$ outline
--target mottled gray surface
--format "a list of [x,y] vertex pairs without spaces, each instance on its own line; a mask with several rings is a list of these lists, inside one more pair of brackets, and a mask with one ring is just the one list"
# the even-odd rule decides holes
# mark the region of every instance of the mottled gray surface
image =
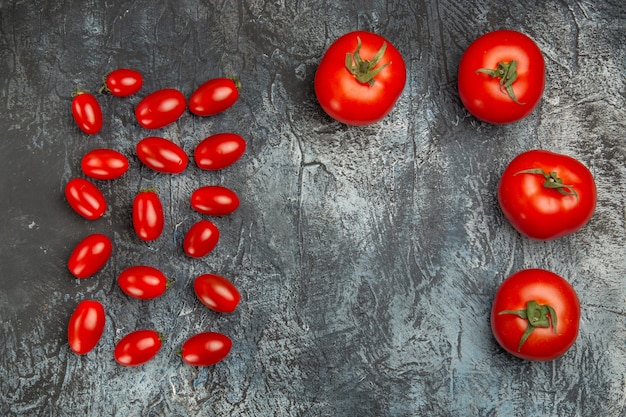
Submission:
[[[0,147],[2,153],[0,251],[0,416],[626,416],[626,166],[625,127],[626,6],[622,0],[493,2],[481,0],[261,1],[6,1],[0,1]],[[597,179],[599,206],[588,226],[575,235],[548,243],[523,239],[503,218],[494,194],[501,171],[516,154],[540,146],[583,160]],[[220,172],[202,172],[192,164],[180,177],[157,174],[142,166],[133,154],[134,144],[149,133],[137,126],[132,110],[142,96],[161,87],[176,87],[187,95],[205,79],[237,73],[244,82],[239,102],[227,112],[211,118],[184,117],[158,133],[181,144],[190,154],[200,139],[219,131],[236,131],[248,140],[248,151],[236,165]],[[375,31],[389,38],[404,55],[409,73],[406,88],[395,110],[381,122],[365,128],[348,127],[331,121],[317,105],[311,83],[320,58],[333,39],[355,28]],[[495,126],[478,122],[461,107],[456,90],[456,69],[463,50],[480,34],[499,28],[519,29],[535,39],[546,57],[547,79],[543,100],[531,117],[513,125]],[[529,267],[547,268],[567,278],[581,295],[582,319],[578,341],[564,357],[549,363],[524,362],[504,352],[491,337],[489,306],[499,283],[510,273]],[[65,183],[80,172],[80,160],[85,151],[105,145],[131,156],[131,170],[120,180],[99,183],[111,206],[104,218],[94,222],[80,219],[62,197]],[[215,251],[204,259],[191,261],[181,250],[181,236],[199,216],[187,204],[191,190],[208,183],[234,188],[243,202],[235,214],[215,220],[223,235]],[[74,126],[70,112],[71,93],[78,87],[96,90],[103,74],[119,66],[142,70],[146,82],[140,94],[132,98],[99,97],[106,118],[102,133],[88,138]],[[100,299],[108,313],[102,342],[87,356],[73,355],[66,344],[66,322],[77,303],[84,298]],[[119,271],[137,262],[152,263],[178,282],[163,298],[145,302],[127,298],[114,283]],[[130,211],[135,191],[150,185],[160,189],[167,217],[165,234],[153,244],[141,243],[131,231]],[[74,280],[65,267],[71,249],[84,235],[96,231],[108,233],[114,241],[113,258],[98,275],[86,280]],[[222,331],[235,341],[230,356],[217,366],[202,369],[185,366],[176,353],[187,336],[206,330]],[[126,332],[149,326],[169,335],[156,359],[136,369],[117,366],[112,357],[113,346]],[[190,284],[195,276],[209,271],[230,277],[243,293],[241,306],[231,315],[212,313],[197,301]]]

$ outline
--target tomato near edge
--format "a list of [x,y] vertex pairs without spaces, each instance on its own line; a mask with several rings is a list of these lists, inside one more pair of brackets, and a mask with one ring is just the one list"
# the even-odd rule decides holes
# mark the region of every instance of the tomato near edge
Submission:
[[101,130],[103,123],[102,111],[99,103],[93,95],[87,92],[79,91],[75,95],[72,101],[72,115],[78,127],[84,132],[88,134],[96,134]]
[[104,234],[95,233],[87,236],[77,244],[70,255],[68,262],[68,270],[77,278],[84,279],[92,276],[101,269],[102,269],[110,257],[112,252],[112,244],[110,239]]
[[103,216],[106,211],[107,206],[106,201],[104,196],[97,186],[89,181],[82,178],[74,178],[67,183],[65,189],[65,197],[70,206],[81,216],[89,220],[95,220]]
[[152,359],[159,351],[162,345],[162,335],[158,332],[154,330],[136,330],[124,336],[116,345],[114,351],[114,357],[117,363],[126,366],[138,366],[144,364]]
[[164,227],[164,214],[162,204],[157,193],[153,191],[142,191],[137,194],[133,202],[133,209],[132,213],[133,227],[138,237],[145,241],[152,241],[157,239],[161,234]]
[[92,300],[84,300],[79,303],[70,317],[68,327],[68,342],[72,351],[78,354],[85,354],[92,350],[98,343],[103,333],[105,325],[105,310],[100,302]]
[[186,100],[184,96],[180,91],[171,88],[167,88],[153,92],[140,101],[135,110],[135,115],[137,120],[141,126],[147,129],[157,129],[168,125],[174,122],[180,118],[186,109]]
[[196,89],[192,94],[189,100],[189,108],[192,113],[201,116],[209,116],[217,114],[224,111],[232,106],[237,100],[239,96],[239,91],[240,85],[239,80],[235,80],[228,78],[216,78],[207,81]]
[[185,363],[195,366],[210,366],[219,362],[225,358],[231,350],[232,342],[230,338],[220,333],[214,332],[203,332],[195,335],[186,340],[182,347],[181,355]]

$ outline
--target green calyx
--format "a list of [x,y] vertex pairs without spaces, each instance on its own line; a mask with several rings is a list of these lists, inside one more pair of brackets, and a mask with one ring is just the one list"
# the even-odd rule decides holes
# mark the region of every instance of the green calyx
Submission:
[[578,195],[574,189],[572,185],[565,185],[560,177],[559,178],[557,172],[553,171],[548,174],[543,170],[539,168],[529,169],[520,171],[515,173],[514,175],[523,174],[529,174],[542,175],[546,181],[543,184],[544,187],[557,190],[561,194],[565,196],[573,196],[578,198]]
[[528,325],[520,340],[518,347],[518,352],[520,352],[523,345],[536,327],[547,328],[552,327],[555,334],[557,333],[557,317],[554,308],[549,305],[540,305],[535,300],[527,301],[526,309],[518,310],[504,310],[498,313],[498,315],[511,314],[519,317],[528,321]]
[[385,67],[392,62],[388,62],[383,65],[377,67],[385,53],[387,45],[384,41],[382,46],[371,60],[363,60],[360,55],[361,41],[359,37],[357,37],[357,47],[353,53],[347,53],[346,56],[345,66],[355,77],[358,82],[365,84],[366,82],[370,86],[374,85],[375,82],[374,77],[382,71]]
[[508,62],[500,61],[495,69],[481,68],[475,72],[488,74],[492,78],[499,78],[499,82],[501,90],[505,90],[509,97],[517,104],[522,105],[526,103],[520,103],[516,97],[515,93],[512,86],[513,82],[518,78],[517,67],[518,63],[514,60]]

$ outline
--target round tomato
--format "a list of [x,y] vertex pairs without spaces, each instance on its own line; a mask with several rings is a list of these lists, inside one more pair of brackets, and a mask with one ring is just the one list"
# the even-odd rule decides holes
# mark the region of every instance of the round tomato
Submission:
[[217,216],[230,214],[238,208],[240,202],[235,192],[225,187],[215,185],[213,186],[205,186],[197,189],[191,194],[190,202],[193,209],[203,214]]
[[344,35],[332,43],[322,58],[315,75],[314,87],[317,98],[324,111],[334,119],[345,124],[358,126],[371,124],[384,118],[392,109],[403,91],[406,80],[406,70],[404,61],[398,50],[387,40],[380,35],[363,31],[356,31]]
[[111,241],[106,235],[95,233],[86,237],[78,243],[70,255],[68,262],[68,270],[77,278],[87,278],[92,276],[101,269],[102,269],[110,257],[112,252],[112,245]]
[[573,287],[564,279],[555,273],[540,269],[526,269],[507,277],[496,292],[491,313],[491,324],[493,333],[498,343],[508,352],[522,359],[543,361],[556,359],[565,353],[574,343],[578,334],[580,318],[580,309],[579,300]]
[[146,300],[156,298],[162,295],[172,285],[173,281],[168,279],[163,272],[156,268],[150,266],[140,265],[136,265],[123,270],[118,277],[118,285],[124,293],[134,298]]
[[199,300],[207,307],[215,311],[223,313],[229,313],[235,310],[240,300],[240,294],[236,287],[228,280],[221,276],[213,274],[204,274],[197,277],[194,281],[194,290]]
[[98,343],[103,333],[105,325],[105,310],[100,302],[92,300],[84,300],[79,303],[70,317],[68,328],[68,339],[69,345],[72,351],[78,354],[85,354],[92,350]]
[[186,109],[186,100],[183,94],[175,89],[167,88],[153,92],[140,101],[135,110],[135,115],[137,120],[141,126],[147,129],[157,129],[168,125],[179,119]]
[[88,134],[96,134],[102,129],[103,121],[102,110],[96,98],[92,94],[82,91],[78,91],[74,96],[72,103],[72,112],[75,122],[82,131]]
[[235,80],[227,78],[216,78],[208,81],[203,84],[194,91],[189,100],[189,108],[191,112],[199,116],[208,116],[217,114],[231,107],[237,101],[239,94],[239,89],[241,86],[239,80]]
[[120,152],[110,149],[96,149],[91,151],[90,151],[83,156],[81,163],[81,167],[84,174],[95,179],[106,180],[116,179],[123,175],[128,170],[129,164],[128,159]]
[[143,84],[143,77],[141,73],[135,70],[126,68],[119,68],[112,71],[105,77],[104,84],[100,91],[111,94],[118,97],[124,97],[132,95],[138,92],[141,88]]
[[164,214],[162,204],[157,193],[153,191],[142,191],[137,194],[134,200],[133,205],[132,217],[134,230],[139,238],[145,241],[149,241],[156,240],[162,233],[164,226]]
[[212,251],[217,244],[219,239],[219,230],[213,223],[207,220],[200,220],[193,225],[186,234],[183,243],[183,247],[186,254],[193,258],[199,258],[206,255]]
[[246,148],[246,141],[240,136],[233,133],[218,133],[206,138],[197,145],[194,151],[194,158],[198,167],[205,170],[217,170],[225,168],[236,162],[243,154]]
[[543,150],[532,150],[520,154],[511,161],[502,174],[498,189],[498,201],[505,216],[518,231],[528,237],[540,240],[555,239],[579,231],[590,219],[595,209],[597,199],[595,182],[591,173],[582,163],[571,157]]
[[114,351],[114,358],[120,365],[129,366],[136,366],[141,365],[151,360],[161,349],[163,336],[158,332],[154,330],[138,330],[130,333],[123,337],[116,345]]
[[231,350],[232,342],[230,338],[220,333],[214,332],[204,332],[195,335],[186,340],[182,347],[181,355],[185,363],[195,366],[210,366],[219,362],[225,358]]
[[69,204],[78,214],[87,219],[91,220],[95,220],[103,216],[107,207],[106,201],[104,196],[97,186],[87,180],[80,178],[74,178],[68,182],[65,188],[65,197]]
[[532,39],[520,32],[509,30],[498,30],[483,35],[470,44],[462,56],[458,71],[458,88],[460,99],[469,112],[477,118],[490,123],[499,124],[515,122],[529,115],[537,105],[543,93],[545,82],[545,64],[541,51]]
[[184,150],[171,140],[159,137],[148,137],[139,141],[136,146],[136,152],[139,159],[148,167],[156,171],[164,173],[177,174],[182,172],[186,169],[188,162],[188,157]]

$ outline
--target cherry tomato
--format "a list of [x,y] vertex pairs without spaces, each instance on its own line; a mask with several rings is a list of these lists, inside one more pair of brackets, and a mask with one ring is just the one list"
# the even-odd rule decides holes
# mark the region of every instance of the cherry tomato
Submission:
[[165,173],[176,174],[183,172],[186,168],[188,163],[188,157],[184,150],[171,140],[159,137],[148,137],[139,141],[136,146],[136,153],[140,160],[148,167],[156,171]]
[[114,358],[120,365],[129,366],[136,366],[141,365],[149,361],[158,353],[162,346],[162,335],[158,332],[154,330],[136,330],[124,336],[116,345],[114,351]]
[[235,80],[227,78],[216,78],[208,81],[203,84],[194,91],[189,100],[189,108],[191,112],[199,116],[208,116],[217,114],[224,111],[232,106],[238,100],[240,84],[239,80]]
[[69,258],[68,263],[68,270],[77,278],[87,278],[92,276],[104,267],[111,255],[112,251],[112,245],[111,240],[105,235],[97,233],[87,236],[76,245]]
[[544,240],[555,239],[578,231],[590,220],[595,209],[597,199],[595,182],[591,173],[582,163],[571,157],[543,150],[532,150],[520,154],[511,161],[502,174],[498,189],[498,200],[505,216],[520,233],[533,239]]
[[194,158],[196,163],[199,168],[207,170],[217,170],[225,168],[236,162],[243,154],[246,148],[246,141],[240,136],[233,133],[218,133],[206,138],[197,145],[194,151]]
[[100,92],[105,92],[118,97],[124,97],[132,95],[138,92],[141,88],[143,84],[143,77],[141,73],[135,70],[127,68],[119,68],[110,72],[105,78],[104,84]]
[[397,49],[387,40],[380,35],[363,31],[355,31],[342,36],[332,43],[321,60],[314,79],[314,87],[317,98],[322,108],[330,117],[345,124],[361,126],[374,123],[385,117],[392,109],[403,91],[406,81],[406,68],[403,58]]
[[110,149],[96,149],[91,151],[90,151],[83,156],[81,163],[81,167],[84,174],[95,179],[106,180],[116,179],[123,175],[128,170],[129,164],[128,159],[120,152]]
[[156,268],[144,265],[136,265],[128,268],[121,272],[118,278],[118,284],[122,291],[131,297],[144,300],[156,298],[164,294],[167,289],[172,285],[173,281],[168,279],[163,272]]
[[192,258],[199,258],[206,255],[212,251],[217,244],[219,239],[219,230],[213,223],[207,220],[200,220],[193,225],[186,234],[184,239],[183,246],[185,253]]
[[186,340],[183,345],[181,355],[185,363],[194,366],[210,366],[219,362],[225,358],[231,350],[232,342],[230,338],[220,333],[214,332],[204,332],[195,335]]
[[78,354],[85,354],[91,351],[98,343],[103,333],[105,325],[105,310],[100,302],[92,300],[83,300],[78,305],[70,317],[68,328],[68,339],[69,345],[72,351]]
[[102,111],[99,103],[93,95],[87,92],[79,91],[74,96],[72,103],[72,111],[73,117],[78,127],[84,132],[88,134],[96,134],[101,130],[103,123]]
[[194,281],[194,290],[199,300],[207,307],[215,311],[223,313],[229,313],[235,310],[240,300],[240,294],[236,287],[228,280],[221,276],[213,274],[204,274],[197,277]]
[[179,119],[186,109],[186,100],[183,94],[176,89],[166,88],[152,93],[147,96],[136,106],[135,113],[136,118],[140,125],[147,129],[157,129],[168,125]]
[[515,122],[529,115],[537,105],[543,93],[545,82],[545,64],[541,51],[532,39],[520,32],[509,30],[497,30],[483,35],[470,44],[462,56],[458,71],[458,89],[461,101],[470,113],[479,119],[494,124],[501,124]]
[[238,208],[240,202],[235,192],[225,187],[215,185],[213,186],[205,186],[197,189],[191,194],[190,202],[193,209],[203,214],[217,216],[230,214]]
[[97,186],[87,180],[80,178],[74,178],[68,182],[65,188],[65,197],[69,204],[78,214],[87,219],[91,220],[95,220],[103,216],[107,207],[106,201],[104,196]]
[[137,194],[133,203],[133,226],[135,231],[139,238],[145,241],[149,241],[156,240],[162,233],[164,226],[164,214],[161,202],[157,193],[153,191],[142,191]]
[[505,279],[496,293],[491,313],[491,323],[493,334],[500,345],[508,352],[522,359],[543,361],[556,359],[565,353],[573,344],[577,338],[580,319],[580,309],[579,300],[573,287],[564,279],[555,273],[540,269],[528,269],[517,272]]

